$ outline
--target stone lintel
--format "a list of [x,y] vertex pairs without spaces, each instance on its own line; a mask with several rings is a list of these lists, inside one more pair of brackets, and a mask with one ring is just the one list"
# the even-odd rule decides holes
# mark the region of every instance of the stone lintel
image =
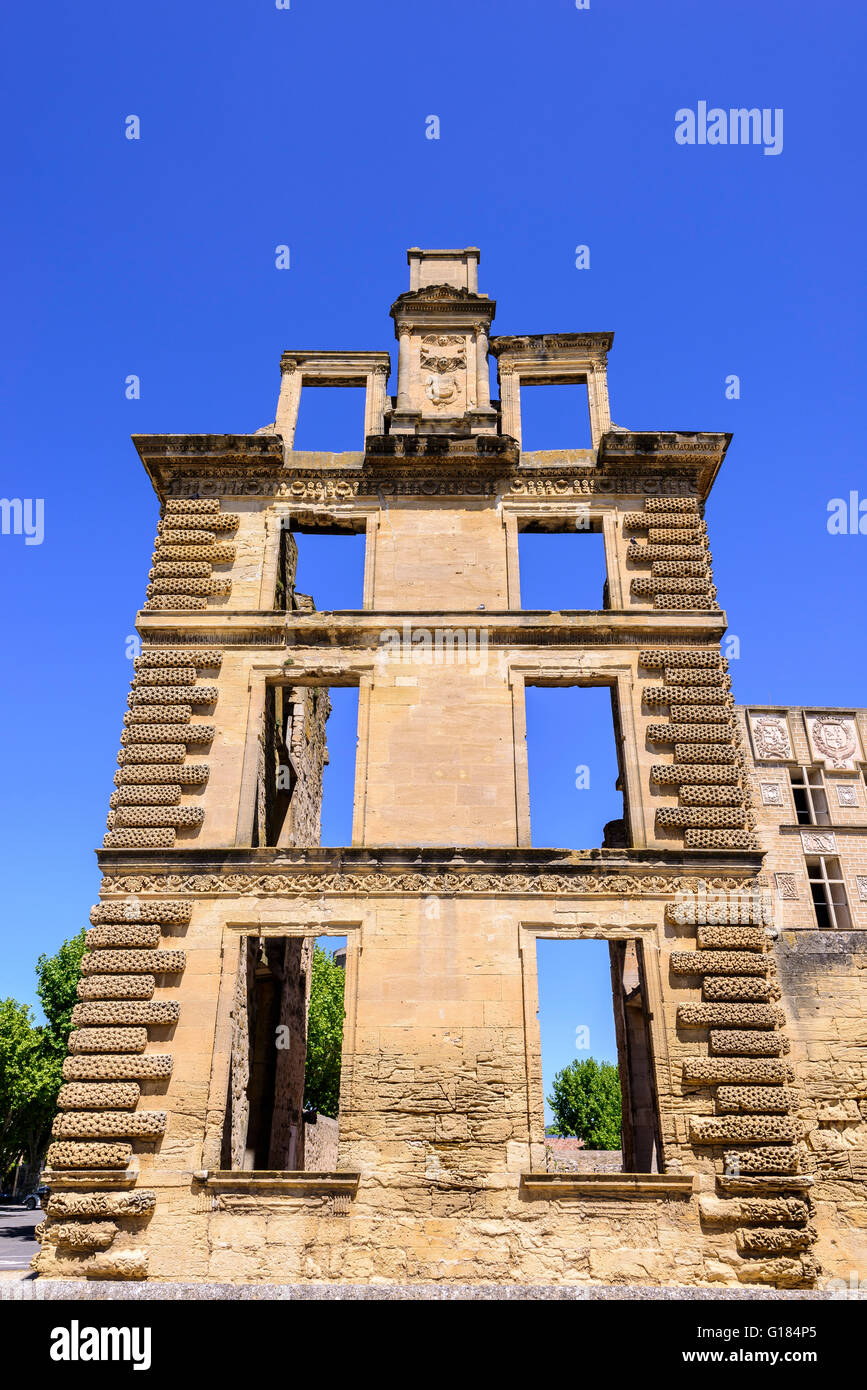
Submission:
[[530,1196],[555,1198],[577,1196],[583,1197],[592,1196],[607,1197],[690,1196],[694,1189],[694,1177],[690,1174],[651,1173],[647,1174],[625,1173],[598,1173],[570,1174],[546,1173],[521,1173],[521,1188]]
[[322,1193],[333,1193],[354,1196],[358,1189],[360,1174],[356,1172],[264,1171],[207,1170],[193,1175],[206,1189],[223,1192],[283,1192],[287,1194]]

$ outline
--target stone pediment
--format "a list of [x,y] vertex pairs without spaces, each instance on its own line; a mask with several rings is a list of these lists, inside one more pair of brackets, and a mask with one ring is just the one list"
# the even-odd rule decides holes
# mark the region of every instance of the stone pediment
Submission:
[[463,288],[443,284],[428,286],[418,290],[405,292],[398,297],[392,306],[390,313],[394,317],[396,312],[403,309],[430,310],[479,309],[493,317],[496,305],[488,296],[479,294]]

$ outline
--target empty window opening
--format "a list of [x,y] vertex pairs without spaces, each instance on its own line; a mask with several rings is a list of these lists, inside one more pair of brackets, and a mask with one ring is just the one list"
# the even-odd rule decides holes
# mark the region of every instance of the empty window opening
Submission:
[[817,767],[802,766],[797,768],[790,768],[789,773],[798,823],[809,825],[829,825],[831,821],[822,770]]
[[660,1170],[658,1114],[641,945],[637,940],[537,940],[541,1058],[545,1106],[546,1164],[549,1171],[574,1172],[624,1171],[649,1173]]
[[526,712],[531,840],[532,845],[571,848],[617,847],[630,844],[618,751],[621,742],[614,690],[607,687],[527,687]]
[[522,451],[591,449],[592,445],[588,390],[586,383],[579,382],[534,384],[531,380],[522,379],[520,385],[521,437]]
[[278,610],[306,612],[344,610],[360,610],[363,606],[365,551],[365,536],[363,532],[339,528],[312,528],[296,523],[281,531],[277,587],[275,606]]
[[848,930],[852,927],[844,879],[839,859],[825,856],[808,856],[806,860],[808,877],[818,928]]
[[596,611],[608,608],[607,572],[603,535],[599,529],[592,529],[585,514],[577,513],[572,530],[554,533],[524,526],[518,537],[520,602],[523,610],[561,611],[565,610]]
[[358,711],[358,689],[353,687],[334,687],[269,685],[266,689],[264,720],[259,742],[259,761],[252,845],[256,847],[301,847],[351,844],[354,806]]
[[293,445],[294,451],[336,452],[364,450],[365,387],[331,386],[305,381],[301,390],[298,418]]
[[239,964],[233,1008],[229,1089],[223,1133],[222,1168],[231,1170],[335,1171],[339,1128],[339,1098],[343,1032],[346,941],[345,937],[243,936],[239,946]]

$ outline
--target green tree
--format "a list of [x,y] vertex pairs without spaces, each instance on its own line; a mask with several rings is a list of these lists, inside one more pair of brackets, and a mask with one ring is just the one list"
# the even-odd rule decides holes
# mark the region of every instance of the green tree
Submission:
[[0,1003],[0,1186],[11,1185],[11,1174],[23,1156],[28,1173],[37,1167],[44,1147],[43,1138],[47,1135],[57,1094],[51,1067],[46,1063],[43,1030],[34,1024],[30,1008],[9,997]]
[[47,1022],[43,1030],[46,1057],[56,1066],[58,1089],[61,1081],[61,1066],[66,1053],[73,1009],[77,1001],[77,986],[81,972],[81,962],[85,949],[85,932],[83,928],[77,935],[63,942],[53,956],[40,955],[37,961],[37,991]]
[[7,1185],[20,1158],[24,1160],[23,1185],[34,1182],[44,1157],[62,1078],[62,1064],[67,1046],[85,936],[83,929],[76,937],[63,942],[54,956],[41,955],[37,962],[37,990],[46,1018],[46,1024],[35,1024],[30,1008],[10,998],[0,1002],[0,1181]]
[[328,951],[315,944],[313,950],[310,999],[308,1015],[307,1050],[305,1077],[305,1104],[332,1118],[338,1115],[344,1011],[345,972],[333,959]]
[[622,1102],[618,1068],[612,1064],[590,1058],[582,1061],[575,1060],[555,1075],[553,1082],[553,1094],[547,1098],[554,1116],[553,1132],[560,1136],[578,1136],[589,1149],[619,1150],[621,1143]]

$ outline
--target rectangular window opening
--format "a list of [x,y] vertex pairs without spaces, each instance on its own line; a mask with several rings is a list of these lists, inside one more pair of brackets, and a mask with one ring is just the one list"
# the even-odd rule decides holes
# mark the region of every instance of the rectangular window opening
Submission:
[[839,859],[825,856],[807,856],[806,861],[808,878],[818,927],[822,929],[851,930],[851,918],[843,875]]
[[562,687],[528,686],[526,690],[526,712],[531,842],[535,846],[570,848],[620,847],[632,844],[619,755],[621,736],[614,689],[604,686],[570,686]]
[[236,1171],[336,1171],[339,1128],[339,1101],[343,1030],[346,937],[242,936],[239,948],[239,966],[233,1007],[230,1076],[223,1135],[221,1168]]
[[545,1118],[546,1168],[554,1172],[659,1172],[660,1146],[657,1103],[641,943],[635,940],[537,940],[537,955],[541,1052]]
[[831,821],[822,770],[817,767],[803,766],[789,769],[789,774],[798,823],[804,825],[830,825]]
[[309,526],[296,522],[281,530],[275,609],[279,611],[317,612],[356,611],[363,609],[365,554],[366,539],[364,531],[338,527],[329,528]]
[[322,385],[316,382],[305,381],[302,386],[297,423],[293,445],[294,451],[338,452],[363,450],[366,388],[362,386]]
[[259,762],[252,845],[256,847],[296,847],[350,844],[352,840],[358,713],[358,687],[291,686],[274,684],[266,688],[265,713],[259,747]]
[[521,436],[522,451],[591,449],[592,443],[588,388],[586,382],[539,383],[522,378],[520,386]]
[[601,611],[609,608],[609,597],[604,539],[599,521],[576,509],[576,514],[568,530],[559,521],[557,531],[547,529],[542,521],[521,524],[518,535],[518,553],[520,605],[523,610],[563,611]]

